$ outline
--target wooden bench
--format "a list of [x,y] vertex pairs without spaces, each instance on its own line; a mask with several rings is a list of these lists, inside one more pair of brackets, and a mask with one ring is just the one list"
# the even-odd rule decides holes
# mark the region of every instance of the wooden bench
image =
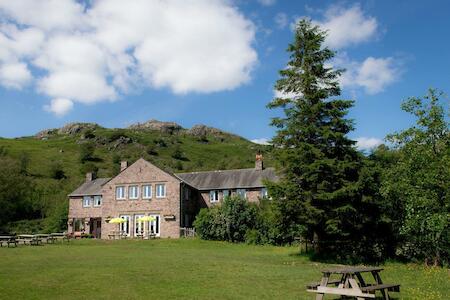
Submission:
[[400,292],[400,284],[379,284],[375,285],[370,285],[365,287],[361,287],[361,290],[364,292],[374,292],[378,290],[386,290],[393,292]]
[[[307,285],[306,284],[307,289],[313,290],[318,288],[317,287],[322,283],[318,282],[314,282],[316,283],[311,283]],[[328,281],[327,285],[333,285],[337,286],[342,281],[340,280],[330,280],[332,281]]]

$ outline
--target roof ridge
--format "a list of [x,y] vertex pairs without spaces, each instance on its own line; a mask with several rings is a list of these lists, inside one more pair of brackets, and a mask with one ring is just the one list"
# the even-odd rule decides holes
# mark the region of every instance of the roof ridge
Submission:
[[210,173],[216,173],[232,171],[241,171],[248,170],[263,171],[269,169],[275,169],[272,167],[267,167],[269,168],[265,168],[262,170],[258,170],[254,168],[247,168],[235,169],[217,170],[203,171],[185,172],[179,173],[175,173],[176,175],[193,174]]

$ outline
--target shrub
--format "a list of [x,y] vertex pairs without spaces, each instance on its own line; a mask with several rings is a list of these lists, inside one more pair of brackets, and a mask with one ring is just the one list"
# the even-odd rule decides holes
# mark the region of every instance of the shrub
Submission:
[[222,240],[234,242],[245,242],[247,232],[255,227],[256,221],[256,207],[252,204],[248,203],[248,201],[239,197],[227,197],[222,204],[223,205],[213,207],[209,209],[202,209],[197,216],[194,225],[198,234],[202,239],[211,240]]

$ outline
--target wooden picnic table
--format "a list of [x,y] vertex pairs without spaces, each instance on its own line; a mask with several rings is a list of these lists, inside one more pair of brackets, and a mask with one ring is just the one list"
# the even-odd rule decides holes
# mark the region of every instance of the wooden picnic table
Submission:
[[126,233],[122,231],[112,231],[109,235],[108,233],[108,238],[111,239],[120,239],[125,238],[126,240],[127,236]]
[[54,237],[50,234],[38,234],[34,235],[38,238],[40,238],[43,242],[44,240],[47,244],[52,243],[52,245],[55,241],[55,237]]
[[[341,267],[322,270],[322,278],[320,282],[307,285],[307,291],[310,292],[317,293],[316,300],[322,300],[325,294],[348,296],[355,297],[359,300],[370,298],[375,298],[375,292],[380,290],[384,299],[389,299],[389,291],[398,292],[400,291],[400,284],[384,284],[379,273],[384,269],[379,267]],[[371,273],[375,283],[366,283],[361,273]],[[338,279],[331,280],[331,275],[338,275]],[[331,287],[328,285],[335,285]]]
[[61,240],[63,242],[65,239],[68,243],[69,242],[70,236],[66,233],[51,233],[50,236],[52,237],[53,241]]
[[25,244],[33,245],[37,245],[42,244],[42,239],[37,235],[23,234],[17,236],[17,240],[18,242],[22,242]]
[[17,241],[15,236],[7,235],[3,235],[5,236],[0,236],[0,247],[3,247],[3,243],[5,243],[7,246],[8,247],[12,244],[14,244],[15,247],[17,247]]

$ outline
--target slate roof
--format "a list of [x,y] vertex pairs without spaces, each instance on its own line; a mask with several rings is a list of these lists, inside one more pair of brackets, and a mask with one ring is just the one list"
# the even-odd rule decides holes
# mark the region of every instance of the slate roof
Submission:
[[102,195],[101,190],[103,185],[108,182],[111,178],[98,178],[88,182],[84,182],[83,184],[70,194],[68,195],[71,196],[87,196]]
[[188,184],[199,190],[229,189],[244,188],[256,188],[264,186],[263,181],[265,179],[272,181],[277,181],[278,177],[273,168],[267,168],[262,170],[258,170],[254,168],[249,169],[224,170],[214,171],[197,172],[185,173],[177,173],[175,175]]

